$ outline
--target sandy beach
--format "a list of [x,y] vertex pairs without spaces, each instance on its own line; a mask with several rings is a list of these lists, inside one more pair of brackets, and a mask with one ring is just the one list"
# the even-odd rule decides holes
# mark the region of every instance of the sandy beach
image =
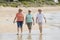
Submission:
[[[13,33],[17,31],[16,28],[16,24],[17,23],[13,24],[13,20],[15,16],[15,15],[18,11],[19,8],[6,7],[0,7],[0,33],[8,33],[12,32],[10,33],[14,32]],[[44,14],[45,13],[46,13],[54,11],[54,12],[59,11],[60,11],[60,6],[56,7],[39,7],[33,8],[35,7],[31,7],[25,8],[27,7],[22,7],[20,8],[24,10],[23,11],[24,17],[27,13],[27,12],[29,9],[33,11],[32,12],[33,15],[36,14],[38,9],[42,9]],[[24,23],[23,27],[23,31],[24,31],[28,30],[25,23]],[[32,29],[33,30],[38,30],[38,28],[37,26],[36,28],[37,24],[33,26]],[[48,26],[47,24],[46,26]]]
[[[53,7],[21,7],[17,8],[9,7],[0,7],[0,40],[60,40],[60,6],[57,6]],[[46,16],[47,21],[46,25],[44,22],[43,29],[43,35],[40,35],[39,32],[39,28],[37,24],[35,22],[35,25],[32,25],[32,27],[31,34],[28,33],[27,25],[25,24],[25,20],[23,26],[23,31],[22,35],[20,34],[21,35],[16,35],[17,31],[17,27],[15,22],[15,25],[13,22],[15,15],[18,11],[19,8],[23,10],[24,17],[26,14],[27,14],[29,9],[32,11],[32,14],[34,17],[35,20],[35,15],[39,12],[36,10],[41,9],[42,9],[45,16]]]

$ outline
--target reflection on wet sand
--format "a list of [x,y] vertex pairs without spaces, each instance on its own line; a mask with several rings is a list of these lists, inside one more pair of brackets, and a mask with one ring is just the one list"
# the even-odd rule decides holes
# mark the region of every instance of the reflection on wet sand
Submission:
[[17,40],[22,40],[22,35],[17,35]]
[[27,38],[27,40],[32,40],[31,35],[30,33]]
[[38,35],[40,34],[28,34],[26,35],[17,35],[17,40],[42,40],[42,34]]
[[31,34],[26,34],[28,35],[17,35],[17,40],[33,40],[31,38]]
[[40,34],[39,40],[42,40],[42,34]]
[[37,34],[37,30],[36,33],[34,30],[34,33],[28,34],[26,33],[25,35],[25,33],[17,35],[13,33],[12,35],[12,33],[8,33],[0,34],[0,40],[60,40],[60,29],[54,28],[52,29],[54,30],[47,28],[43,30],[43,34],[42,35],[38,33]]

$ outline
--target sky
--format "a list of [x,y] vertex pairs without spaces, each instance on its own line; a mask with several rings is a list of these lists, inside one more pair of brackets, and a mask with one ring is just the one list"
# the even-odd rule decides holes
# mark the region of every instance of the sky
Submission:
[[58,3],[58,0],[54,0],[54,2]]

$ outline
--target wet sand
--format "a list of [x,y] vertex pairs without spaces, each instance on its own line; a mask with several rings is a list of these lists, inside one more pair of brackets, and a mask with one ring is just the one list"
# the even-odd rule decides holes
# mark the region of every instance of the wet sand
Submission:
[[27,32],[23,32],[22,34],[16,35],[16,33],[6,33],[0,34],[0,40],[60,40],[60,29],[56,28],[44,28],[43,30],[43,34],[41,34],[43,35],[39,34],[39,30],[35,30],[34,32],[33,29],[31,34],[30,34]]

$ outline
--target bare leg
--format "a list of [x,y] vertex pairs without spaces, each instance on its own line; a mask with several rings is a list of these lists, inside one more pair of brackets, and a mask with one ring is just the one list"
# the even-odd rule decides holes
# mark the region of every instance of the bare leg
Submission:
[[27,25],[28,27],[29,33],[31,33],[31,29],[32,23],[28,23]]
[[39,28],[41,35],[42,33],[42,24],[39,24]]
[[29,33],[31,33],[31,28],[28,27]]
[[17,26],[17,36],[19,33],[19,28]]
[[31,29],[29,29],[29,33],[31,33]]
[[22,32],[22,27],[21,29],[21,34]]
[[41,37],[38,39],[42,40],[42,34],[38,35]]

